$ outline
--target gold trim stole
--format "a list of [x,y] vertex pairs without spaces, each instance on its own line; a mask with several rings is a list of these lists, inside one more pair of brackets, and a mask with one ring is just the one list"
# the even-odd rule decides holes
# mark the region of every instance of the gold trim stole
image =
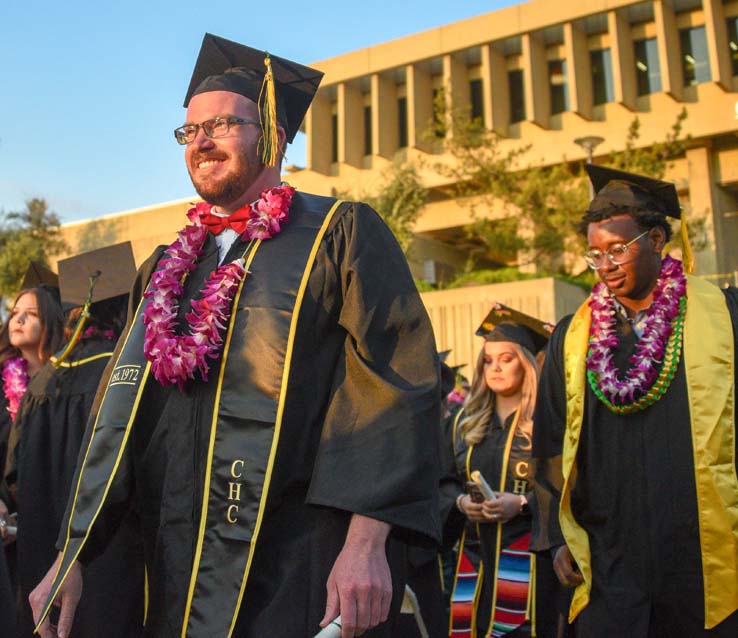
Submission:
[[[518,408],[505,441],[501,472],[498,488],[499,493],[505,491],[509,459],[514,438],[521,412]],[[472,607],[470,629],[472,636],[476,635],[477,629],[477,614],[483,585],[484,571],[484,563],[480,559],[480,566],[472,602]],[[452,592],[452,609],[449,615],[449,635],[451,635],[454,627],[453,600],[456,589],[462,554],[464,550],[466,535],[464,530],[459,543],[457,563]],[[496,567],[490,609],[490,620],[485,636],[491,635],[494,624],[499,574]],[[501,553],[502,529],[503,524],[501,520],[496,523],[496,538],[495,561],[498,568]],[[453,422],[452,435],[454,454],[455,460],[457,450],[456,443],[458,435],[458,427],[463,411],[463,407],[457,414]],[[532,620],[532,631],[535,632],[535,623],[534,598],[529,591],[526,620]],[[470,444],[467,449],[465,460],[466,481],[471,481],[471,457],[475,444]],[[531,553],[531,562],[529,588],[535,590],[535,556]],[[477,537],[481,538],[479,526],[477,522]]]
[[[254,278],[237,297],[225,344],[212,419],[200,525],[181,632],[182,638],[206,638],[231,635],[235,627],[249,576],[266,506],[288,390],[288,381],[299,314],[317,252],[341,201],[325,200],[333,202],[327,214],[321,204],[304,206],[279,238],[284,245],[262,244],[259,256],[254,261]],[[276,389],[276,396],[264,394],[264,387]],[[239,354],[230,357],[231,349]],[[296,197],[292,206],[299,207]]]
[[[259,252],[261,258],[254,261],[260,242],[251,247],[246,268],[253,263],[256,275],[246,275],[247,284],[242,299],[243,281],[234,300],[218,374],[197,545],[182,627],[182,635],[197,638],[231,634],[238,615],[264,513],[283,414],[293,346],[301,304],[320,244],[341,201],[298,194],[293,203],[293,216],[284,233]],[[126,455],[128,442],[151,366],[143,355],[143,312],[149,300],[142,299],[109,379],[77,477],[68,522],[67,537],[50,595],[39,624],[44,620],[59,589],[79,555],[109,495],[125,494],[132,479]],[[270,349],[273,366],[264,359],[264,345]],[[229,349],[239,353],[229,360]],[[244,344],[250,334],[249,348]]]
[[[738,609],[738,481],[735,466],[735,359],[732,323],[723,294],[718,288],[696,277],[687,276],[687,306],[683,346],[693,447],[705,601],[705,629],[711,629]],[[590,547],[586,531],[576,522],[571,509],[571,491],[577,476],[576,458],[584,416],[584,399],[587,390],[586,367],[591,311],[587,300],[575,314],[565,337],[564,355],[567,425],[563,445],[562,469],[564,478],[559,515],[561,527],[570,550],[584,578],[584,582],[576,588],[570,610],[569,621],[573,621],[589,602],[592,580]]]

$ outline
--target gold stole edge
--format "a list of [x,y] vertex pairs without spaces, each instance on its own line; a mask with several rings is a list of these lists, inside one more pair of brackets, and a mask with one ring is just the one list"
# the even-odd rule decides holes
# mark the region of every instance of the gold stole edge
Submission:
[[251,542],[249,546],[249,553],[239,594],[228,634],[230,638],[235,627],[242,602],[253,559],[254,553],[262,523],[281,431],[282,420],[284,412],[292,356],[298,320],[304,296],[315,259],[321,243],[335,214],[343,201],[337,199],[328,211],[316,236],[305,266],[302,279],[298,290],[291,320],[284,365],[272,447],[270,451],[262,493],[256,522]]
[[[687,296],[701,301],[687,306],[684,337],[684,352],[694,459],[705,597],[705,628],[710,629],[738,609],[738,500],[735,495],[738,490],[738,478],[735,471],[735,357],[732,324],[723,294],[717,287],[692,276],[687,276]],[[591,562],[588,535],[574,520],[570,500],[571,483],[576,479],[576,457],[583,419],[584,399],[586,388],[586,360],[591,312],[587,300],[576,313],[566,334],[564,347],[567,412],[567,424],[562,457],[562,467],[564,478],[559,515],[560,524],[570,550],[584,578],[584,582],[576,588],[570,609],[569,622],[573,621],[589,601],[592,579]],[[723,367],[723,374],[710,376],[709,384],[700,381],[699,376],[704,376],[705,361],[709,354]],[[728,466],[728,481],[716,480],[716,466],[708,461],[707,450],[722,461],[720,467]],[[716,385],[720,396],[727,397],[721,407],[714,400]],[[717,329],[705,331],[703,326],[718,323]],[[720,501],[727,516],[713,506]],[[716,432],[728,432],[728,437],[712,436]],[[722,528],[716,527],[715,521],[722,523]]]
[[234,328],[238,302],[251,265],[258,249],[261,244],[261,240],[257,240],[250,250],[244,266],[245,273],[240,282],[232,303],[232,311],[230,317],[218,374],[218,380],[216,388],[209,441],[200,520],[198,528],[198,538],[191,573],[181,632],[182,638],[186,638],[186,634],[199,570],[207,524],[207,514],[210,500],[211,474],[219,412],[219,405],[228,354]]
[[[699,299],[699,303],[688,304],[685,321],[684,354],[694,459],[700,541],[704,588],[705,629],[711,629],[738,609],[738,481],[735,466],[735,357],[732,321],[723,293],[715,286],[696,277],[687,276],[687,298]],[[708,364],[713,373],[706,375],[705,370]]]
[[569,612],[569,623],[573,622],[576,617],[589,602],[592,578],[589,540],[585,530],[576,522],[571,509],[571,487],[576,478],[576,458],[584,413],[584,404],[586,392],[586,359],[591,321],[591,311],[588,298],[580,307],[575,314],[565,336],[564,355],[566,402],[566,431],[564,437],[562,455],[562,467],[564,482],[561,494],[559,513],[559,523],[570,551],[579,568],[584,580],[575,590]]
[[[59,579],[59,575],[64,564],[69,543],[71,539],[71,525],[79,493],[79,490],[90,450],[96,433],[98,421],[108,391],[110,387],[109,382],[103,395],[84,457],[75,489],[67,527],[67,534],[58,569],[53,582],[57,582],[50,596],[35,628],[33,633],[38,633],[38,629],[47,617],[59,589],[63,584],[84,546],[91,530],[105,502],[109,490],[117,471],[131,431],[143,390],[146,384],[151,365],[150,361],[147,361],[142,378],[118,453],[116,460],[107,483],[100,503],[90,523],[80,544],[63,575]],[[143,295],[134,315],[134,319],[119,353],[116,365],[124,352],[130,335],[135,326],[137,318],[144,300]]]
[[[487,631],[485,635],[490,635],[493,629],[498,592],[499,570],[499,564],[501,552],[502,528],[502,520],[497,522],[497,528],[495,556],[495,567],[494,580],[490,610],[490,619]],[[520,406],[519,406],[507,437],[504,452],[499,485],[499,492],[503,493],[506,483],[506,477],[512,445],[521,413]],[[529,587],[531,586],[530,579],[530,570],[529,573]],[[476,613],[476,604],[474,612]]]
[[[105,352],[82,359],[77,360],[69,362],[63,360],[59,365],[59,367],[64,368],[69,368],[78,367],[97,360],[104,358],[108,358],[112,356],[114,352]],[[53,364],[56,360],[56,357],[52,356],[50,359]]]

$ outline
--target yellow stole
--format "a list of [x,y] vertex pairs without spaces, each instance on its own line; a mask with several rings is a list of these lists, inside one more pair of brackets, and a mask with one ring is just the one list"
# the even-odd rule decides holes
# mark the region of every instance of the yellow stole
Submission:
[[[723,294],[718,288],[696,277],[687,276],[687,310],[685,318],[683,351],[692,435],[705,601],[705,629],[713,628],[738,608],[738,480],[735,467],[735,358],[732,324]],[[587,387],[586,367],[591,311],[586,301],[575,314],[565,337],[564,357],[567,425],[563,445],[562,465],[564,481],[561,497],[559,519],[566,542],[584,577],[584,582],[576,588],[570,610],[570,623],[589,602],[592,580],[591,560],[588,535],[574,518],[571,508],[571,491],[577,476],[576,458],[584,414],[584,399]]]

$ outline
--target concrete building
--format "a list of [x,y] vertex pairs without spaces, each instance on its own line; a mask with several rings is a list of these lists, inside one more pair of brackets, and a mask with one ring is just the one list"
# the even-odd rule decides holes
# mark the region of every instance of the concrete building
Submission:
[[[450,160],[425,133],[434,115],[434,98],[442,88],[448,113],[461,106],[503,137],[503,149],[531,145],[527,158],[545,164],[584,159],[588,152],[574,140],[591,135],[604,140],[592,150],[595,158],[623,148],[627,130],[636,115],[641,122],[639,144],[646,146],[665,139],[682,108],[688,110],[683,132],[691,138],[685,155],[674,162],[666,177],[675,181],[688,216],[706,216],[708,249],[698,255],[698,272],[720,283],[738,278],[738,66],[738,0],[535,0],[312,64],[326,75],[304,123],[307,145],[306,167],[287,166],[285,179],[299,189],[324,194],[373,192],[385,168],[397,157],[423,161],[426,167]],[[467,257],[461,231],[471,220],[471,206],[449,195],[450,179],[427,167],[421,177],[432,193],[414,228],[416,240],[410,263],[417,277],[430,279],[463,267]],[[104,236],[107,242],[133,239],[137,259],[141,261],[155,244],[170,241],[182,223],[186,202],[175,202],[65,226],[65,233],[74,252],[91,247]],[[581,295],[573,292],[564,309],[546,301],[546,320],[558,319]],[[456,341],[441,330],[435,320],[440,348],[454,347]],[[492,219],[510,213],[493,207],[480,213]],[[525,311],[525,303],[508,296],[507,301]],[[445,135],[454,135],[452,122],[444,123]]]

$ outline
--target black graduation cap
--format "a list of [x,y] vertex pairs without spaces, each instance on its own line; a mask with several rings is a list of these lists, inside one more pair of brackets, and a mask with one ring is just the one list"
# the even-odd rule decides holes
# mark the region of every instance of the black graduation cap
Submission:
[[675,184],[594,164],[586,164],[586,169],[596,194],[589,206],[588,213],[594,213],[608,209],[619,209],[646,210],[660,213],[681,220],[682,213]]
[[21,283],[21,290],[36,288],[43,285],[58,288],[59,286],[59,280],[58,275],[48,268],[42,262],[36,261],[31,261]]
[[265,106],[269,97],[269,88],[264,80],[268,77],[268,68],[272,71],[275,105],[278,119],[284,128],[288,142],[292,142],[301,124],[324,74],[316,70],[277,56],[207,33],[204,37],[184,102],[186,108],[194,95],[212,91],[228,91],[242,95],[259,104],[263,119],[267,115]]
[[128,293],[135,278],[136,268],[130,241],[84,253],[59,261],[58,266],[61,297],[63,305],[67,308],[83,306],[89,293],[90,277],[99,273],[95,280],[92,296],[92,303],[103,301]]
[[553,326],[547,323],[498,302],[495,302],[486,317],[476,331],[475,335],[485,337],[485,341],[509,341],[525,347],[534,355],[545,347],[553,330]]
[[446,363],[446,361],[452,350],[448,349],[440,352],[438,354],[440,362],[441,372],[441,376],[442,396],[446,396],[453,390],[456,385],[457,377],[461,368],[463,368],[465,364],[451,366]]

